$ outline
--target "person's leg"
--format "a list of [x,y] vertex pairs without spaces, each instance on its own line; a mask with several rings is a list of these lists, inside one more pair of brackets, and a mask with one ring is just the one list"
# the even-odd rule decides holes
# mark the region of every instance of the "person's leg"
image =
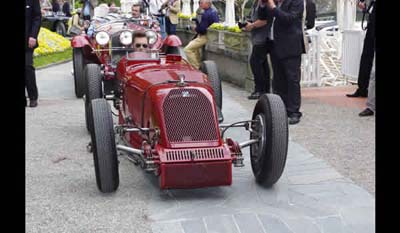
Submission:
[[367,29],[366,38],[365,36],[364,42],[363,49],[361,57],[360,64],[358,79],[358,87],[360,92],[366,94],[368,89],[369,80],[371,75],[371,71],[374,57],[374,53],[375,35],[372,35],[371,31]]
[[254,79],[255,86],[254,91],[256,92],[265,93],[267,84],[266,83],[265,65],[266,55],[266,46],[264,45],[253,45],[253,47],[250,59],[250,64]]
[[199,69],[201,63],[200,52],[199,50],[206,44],[208,40],[206,35],[198,35],[194,40],[190,41],[188,45],[184,48],[184,52],[185,52],[189,62],[193,66],[197,69]]
[[166,37],[165,20],[165,17],[160,16],[159,18],[158,16],[158,20],[160,24],[160,31],[162,38],[163,39],[167,38]]
[[170,26],[170,35],[176,35],[176,26],[178,25],[174,24],[171,23]]
[[301,101],[301,88],[300,84],[301,78],[301,56],[297,56],[283,60],[284,69],[287,80],[287,103],[286,107],[287,111],[289,117],[295,116],[300,118],[302,115],[300,111]]
[[279,95],[283,101],[286,107],[287,103],[287,82],[285,74],[282,65],[282,61],[278,58],[277,57],[274,51],[272,51],[270,55],[271,59],[272,66],[273,72],[273,77],[272,81],[273,93]]
[[166,19],[166,31],[167,35],[170,35],[171,33],[171,23],[169,17],[164,18]]
[[264,85],[265,89],[264,89],[266,93],[271,93],[271,80],[270,75],[271,77],[270,71],[270,67],[268,57],[268,49],[267,52],[265,56],[265,60],[263,66],[265,80],[265,84]]
[[33,66],[33,50],[26,50],[25,53],[25,86],[27,90],[30,101],[36,101],[38,98],[38,92],[36,82],[35,72],[35,68]]
[[376,108],[375,110],[375,58],[373,61],[373,68],[372,68],[370,80],[368,90],[368,95],[367,104],[366,102],[367,108],[368,108],[374,112],[375,112]]

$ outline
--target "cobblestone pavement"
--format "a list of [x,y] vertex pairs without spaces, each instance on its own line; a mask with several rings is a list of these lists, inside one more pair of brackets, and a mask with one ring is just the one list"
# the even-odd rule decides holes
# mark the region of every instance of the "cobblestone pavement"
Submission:
[[[83,101],[74,97],[73,90],[73,79],[70,74],[72,62],[37,71],[40,98],[38,108],[26,110],[26,232],[152,232],[185,233],[208,232],[269,233],[280,232],[363,233],[374,232],[375,224],[375,199],[371,194],[337,171],[322,158],[315,156],[291,135],[296,126],[290,126],[290,140],[287,164],[283,176],[273,188],[267,189],[256,185],[250,168],[248,150],[244,150],[245,168],[233,168],[233,186],[185,190],[159,190],[156,178],[134,166],[124,157],[120,157],[120,187],[114,194],[104,195],[97,190],[95,180],[92,155],[86,152],[85,146],[90,140],[84,124],[84,116]],[[249,118],[255,103],[244,98],[248,93],[228,84],[223,84],[224,93],[223,112],[227,123]],[[239,129],[232,129],[227,135],[239,141],[247,139],[248,135]]]

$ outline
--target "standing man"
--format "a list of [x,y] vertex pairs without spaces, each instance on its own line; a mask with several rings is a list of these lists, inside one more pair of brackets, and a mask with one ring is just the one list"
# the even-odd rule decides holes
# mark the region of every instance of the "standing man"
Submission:
[[39,0],[26,0],[25,25],[25,86],[27,90],[30,101],[29,103],[29,107],[36,107],[38,104],[38,91],[36,83],[35,70],[33,66],[33,53],[34,49],[38,47],[37,37],[40,29],[41,19],[41,12]]
[[270,93],[270,74],[269,65],[268,61],[267,56],[270,50],[270,38],[269,40],[270,29],[266,24],[272,22],[272,18],[268,11],[266,7],[259,7],[259,1],[255,0],[253,4],[251,11],[251,22],[247,22],[247,23],[244,29],[251,32],[252,52],[250,58],[250,64],[254,79],[255,86],[254,91],[247,99],[258,99],[262,94],[266,93]]
[[83,19],[86,20],[91,20],[93,18],[94,14],[94,9],[98,4],[98,0],[82,0],[83,2],[82,13],[83,11]]
[[264,0],[267,6],[272,12],[274,19],[271,29],[271,37],[273,41],[273,46],[271,54],[271,59],[273,70],[273,91],[280,96],[285,104],[288,117],[289,117],[289,124],[297,124],[300,120],[302,113],[300,112],[301,98],[300,86],[301,72],[301,57],[302,53],[305,53],[305,48],[303,32],[303,22],[304,0],[278,0],[277,4],[275,4],[274,0]]
[[207,35],[207,29],[211,24],[219,22],[219,18],[215,9],[211,7],[211,0],[200,0],[199,7],[204,10],[199,22],[199,20],[196,21],[196,26],[191,29],[197,33],[194,39],[190,41],[188,45],[184,49],[184,50],[191,65],[198,69],[200,68],[201,60],[200,53],[200,49],[208,42]]
[[371,75],[371,71],[373,64],[375,48],[375,0],[372,0],[368,8],[366,7],[365,0],[360,0],[358,4],[359,8],[369,13],[366,36],[365,36],[362,54],[361,57],[358,78],[358,88],[355,93],[345,95],[348,97],[368,97],[368,90],[369,80]]
[[165,17],[165,13],[162,9],[163,1],[161,0],[150,0],[150,4],[149,2],[150,8],[150,13],[154,16],[156,16],[156,18],[159,23],[160,29],[160,33],[162,37],[162,39],[164,39],[166,38],[166,34]]
[[166,8],[166,33],[169,35],[176,35],[176,26],[178,23],[178,14],[180,11],[180,0],[166,0],[163,4],[161,8],[162,9]]

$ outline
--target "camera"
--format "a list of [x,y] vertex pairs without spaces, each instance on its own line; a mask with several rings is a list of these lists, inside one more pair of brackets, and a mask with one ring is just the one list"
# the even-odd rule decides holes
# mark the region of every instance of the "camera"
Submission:
[[247,22],[238,22],[238,24],[237,22],[238,26],[240,29],[246,27],[246,25],[249,23]]

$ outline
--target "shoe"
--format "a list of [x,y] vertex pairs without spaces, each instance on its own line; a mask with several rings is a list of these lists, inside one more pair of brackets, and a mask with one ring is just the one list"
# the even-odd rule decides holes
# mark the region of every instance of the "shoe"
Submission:
[[257,92],[253,92],[249,97],[248,95],[248,99],[253,99],[258,100],[261,95],[265,93]]
[[366,91],[360,91],[360,89],[358,89],[352,94],[346,94],[346,96],[351,98],[356,97],[366,97],[368,96],[368,92]]
[[29,107],[37,107],[38,103],[37,100],[30,100]]
[[291,116],[290,118],[289,116],[289,121],[288,121],[290,125],[292,125],[296,124],[300,122],[300,117],[296,116]]
[[366,116],[370,116],[374,115],[374,113],[371,109],[367,108],[358,114],[360,115],[358,116],[362,117]]

